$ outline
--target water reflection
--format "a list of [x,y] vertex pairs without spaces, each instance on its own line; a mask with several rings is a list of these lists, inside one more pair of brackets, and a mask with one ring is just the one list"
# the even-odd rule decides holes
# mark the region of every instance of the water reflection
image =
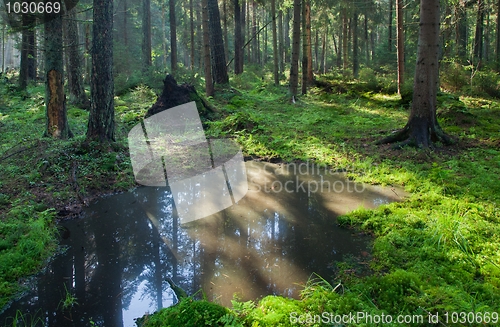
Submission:
[[[69,237],[61,242],[68,249],[52,261],[44,273],[34,280],[30,292],[0,316],[0,324],[15,316],[16,310],[40,318],[47,326],[88,326],[92,321],[98,326],[134,326],[133,318],[172,304],[177,300],[165,279],[169,277],[191,295],[202,289],[209,299],[229,306],[235,292],[241,300],[256,299],[268,294],[296,297],[311,274],[315,272],[327,279],[333,278],[332,264],[343,259],[344,255],[360,256],[367,246],[368,238],[337,227],[335,217],[360,205],[371,207],[399,199],[395,190],[367,186],[362,192],[348,192],[347,186],[360,186],[333,175],[311,173],[306,175],[295,172],[278,173],[279,166],[259,163],[246,163],[249,189],[247,195],[235,205],[214,215],[185,224],[180,224],[171,192],[166,188],[140,187],[133,192],[102,198],[83,213],[81,219],[61,223],[69,232]],[[345,184],[345,192],[314,192],[309,188],[292,192],[278,191],[278,186],[290,181],[306,185],[313,185],[312,181],[333,183],[340,180]],[[76,298],[76,304],[70,309],[64,309],[63,302],[68,295]],[[188,193],[176,195],[189,198]]]

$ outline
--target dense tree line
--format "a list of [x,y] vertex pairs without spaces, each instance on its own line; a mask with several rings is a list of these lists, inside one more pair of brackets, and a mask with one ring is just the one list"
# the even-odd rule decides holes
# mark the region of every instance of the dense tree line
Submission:
[[[96,109],[112,111],[113,77],[131,75],[137,72],[148,74],[152,69],[175,74],[186,69],[204,73],[207,95],[213,95],[216,85],[225,86],[228,82],[228,70],[240,75],[247,65],[258,65],[273,73],[274,84],[286,83],[294,100],[301,85],[301,94],[307,93],[307,87],[313,83],[314,75],[336,70],[347,76],[358,77],[361,68],[373,73],[391,73],[397,70],[398,93],[415,68],[420,15],[418,3],[401,0],[372,1],[284,0],[197,0],[175,1],[144,0],[140,3],[124,0],[116,3],[113,9],[111,0],[83,0],[72,10],[40,27],[37,23],[38,17],[27,15],[22,17],[22,28],[13,29],[13,33],[21,29],[19,86],[23,90],[30,80],[41,78],[47,80],[47,134],[62,137],[71,135],[60,121],[54,130],[54,123],[64,118],[64,114],[52,116],[51,110],[58,108],[62,113],[65,106],[64,83],[70,101],[84,108],[90,108],[92,114],[99,115],[98,120],[105,119]],[[437,19],[440,23],[438,61],[468,65],[474,70],[500,67],[500,4],[482,0],[446,1]],[[98,122],[89,122],[89,137],[95,134],[106,133],[105,139],[113,139],[113,133],[93,130]],[[84,81],[91,84],[91,102],[83,87]],[[103,17],[99,10],[113,10]],[[111,25],[103,26],[103,19],[109,20]],[[2,37],[2,50],[6,46]]]

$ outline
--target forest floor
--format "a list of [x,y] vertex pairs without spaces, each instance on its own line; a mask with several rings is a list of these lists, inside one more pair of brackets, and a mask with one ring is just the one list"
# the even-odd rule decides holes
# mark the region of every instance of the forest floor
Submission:
[[[389,145],[375,146],[374,142],[405,125],[409,110],[396,95],[367,91],[363,84],[342,81],[326,76],[295,104],[291,103],[285,86],[273,87],[269,77],[250,71],[231,80],[232,90],[219,93],[209,100],[219,111],[220,118],[206,123],[209,137],[234,137],[243,148],[245,155],[272,161],[304,161],[346,170],[350,178],[371,184],[400,185],[412,194],[407,200],[382,206],[375,210],[360,209],[339,218],[339,222],[349,228],[358,228],[375,235],[369,276],[361,276],[355,263],[343,263],[334,268],[335,282],[329,284],[320,279],[309,282],[301,300],[267,297],[256,303],[237,303],[225,319],[236,326],[238,321],[248,325],[258,321],[259,326],[293,326],[290,314],[312,314],[324,312],[339,314],[362,312],[373,314],[416,314],[427,318],[429,313],[473,312],[475,321],[500,311],[500,118],[500,100],[440,93],[438,117],[443,129],[457,140],[457,144],[447,147],[439,145],[432,151],[409,148],[395,150]],[[19,93],[9,83],[1,82],[0,93],[0,308],[20,290],[19,282],[42,267],[45,260],[57,250],[57,231],[53,220],[75,216],[81,207],[99,195],[127,190],[135,186],[127,148],[126,135],[156,100],[155,92],[142,85],[115,99],[117,142],[106,146],[84,143],[88,112],[70,106],[68,113],[70,127],[75,135],[73,139],[60,141],[42,137],[45,127],[44,86],[30,87],[26,93]]]

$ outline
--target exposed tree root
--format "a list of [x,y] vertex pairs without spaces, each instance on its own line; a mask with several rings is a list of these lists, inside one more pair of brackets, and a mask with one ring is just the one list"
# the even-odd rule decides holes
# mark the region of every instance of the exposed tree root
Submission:
[[424,126],[414,123],[410,125],[410,121],[404,128],[390,135],[375,143],[377,145],[395,143],[392,148],[400,149],[406,146],[410,146],[427,149],[433,149],[435,143],[440,142],[446,145],[454,144],[455,142],[452,138],[444,133],[438,124],[429,124],[432,126]]

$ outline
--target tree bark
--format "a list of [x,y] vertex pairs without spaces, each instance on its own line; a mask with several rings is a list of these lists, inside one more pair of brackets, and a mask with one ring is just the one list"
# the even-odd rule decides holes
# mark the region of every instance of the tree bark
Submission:
[[88,140],[97,140],[101,143],[115,141],[114,128],[114,90],[113,67],[113,0],[93,0],[93,24],[92,57],[91,92],[91,106],[87,132],[86,136]]
[[224,49],[226,63],[229,59],[228,34],[228,26],[227,15],[228,17],[227,2],[229,0],[223,0],[223,33],[224,39],[223,37],[224,43]]
[[439,82],[439,29],[440,21],[439,0],[420,0],[420,23],[417,56],[417,60],[415,72],[412,106],[408,122],[404,128],[393,135],[389,136],[378,142],[378,144],[398,142],[397,146],[411,145],[424,148],[428,148],[433,146],[433,142],[441,141],[445,144],[451,144],[452,140],[443,132],[436,119],[436,107],[437,103],[436,98]]
[[279,85],[279,66],[278,49],[277,34],[276,13],[276,0],[271,0],[271,8],[272,26],[273,60],[273,67],[274,83],[275,85]]
[[457,53],[458,58],[464,63],[467,55],[467,21],[466,8],[460,3],[455,6],[456,31],[455,34],[456,35]]
[[473,53],[474,55],[473,64],[479,67],[482,59],[483,51],[483,33],[484,9],[484,5],[483,0],[478,0],[477,4],[478,4],[476,24]]
[[283,16],[283,12],[280,8],[278,16],[278,37],[279,43],[278,41],[279,63],[279,72],[282,73],[285,71],[284,64],[284,37]]
[[306,6],[305,15],[305,31],[307,43],[306,47],[307,53],[307,64],[306,77],[307,85],[312,85],[314,77],[313,74],[312,48],[312,44],[311,21],[311,0],[305,0],[305,8]]
[[[389,0],[389,11],[388,30],[388,51],[391,52],[392,52],[392,41],[393,37],[392,33],[393,25],[392,20],[393,22],[393,4],[394,0]],[[399,0],[395,0],[397,1]]]
[[308,53],[309,55],[307,43],[308,42],[306,28],[307,5],[307,0],[302,0],[302,15],[301,19],[302,25],[302,73],[301,90],[301,94],[303,95],[307,94],[307,79],[308,59]]
[[142,51],[143,49],[143,68],[146,72],[152,65],[152,59],[151,54],[152,50],[151,31],[151,11],[150,6],[151,8],[150,0],[143,0],[143,18],[142,22],[143,38]]
[[328,35],[328,24],[326,27],[326,30],[322,40],[322,49],[321,62],[320,71],[324,74],[326,74],[326,51]]
[[404,5],[403,0],[396,0],[396,6],[397,36],[397,69],[398,83],[397,81],[398,87],[398,94],[400,94],[404,83],[404,42],[403,19],[403,7]]
[[256,13],[257,9],[257,4],[255,0],[252,0],[252,38],[253,36],[251,52],[252,56],[252,60],[250,60],[254,63],[258,63],[258,54],[259,50],[257,40],[258,40],[257,35],[257,17]]
[[291,60],[290,81],[290,91],[293,97],[297,96],[298,82],[298,63],[300,52],[300,42],[301,6],[302,0],[294,0],[293,7],[294,16],[293,17],[293,23],[292,46],[292,56]]
[[169,13],[170,29],[171,51],[171,69],[172,73],[175,73],[177,69],[177,34],[176,29],[177,25],[176,23],[175,4],[175,0],[169,0]]
[[45,34],[45,61],[46,83],[46,97],[45,95],[47,121],[45,135],[56,138],[65,139],[72,136],[67,120],[66,107],[63,83],[63,59],[62,18],[60,15],[53,17],[46,13]]
[[68,72],[67,70],[68,79],[69,101],[74,104],[84,109],[90,109],[90,102],[85,92],[83,82],[81,71],[81,64],[83,60],[80,50],[78,29],[76,22],[76,8],[74,7],[67,13],[67,17],[65,20],[66,45],[68,62]]
[[498,0],[497,3],[497,12],[496,31],[496,69],[498,73],[500,70],[500,0]]
[[234,47],[235,47],[234,51],[235,55],[234,64],[234,71],[236,75],[243,73],[242,68],[243,54],[242,29],[241,10],[239,0],[233,0],[234,12],[234,22],[235,36]]
[[353,14],[352,21],[352,35],[353,57],[353,75],[356,79],[357,78],[359,74],[359,57],[358,36],[358,12],[355,10]]
[[216,0],[208,0],[208,7],[210,39],[210,44],[212,64],[212,68],[213,80],[215,84],[227,84],[229,80],[227,72],[226,62],[224,52],[224,45],[221,26],[220,21],[220,14],[218,5]]
[[22,16],[22,21],[23,27],[21,40],[20,63],[19,83],[19,87],[21,90],[25,90],[27,86],[29,80],[34,80],[36,77],[36,68],[35,35],[35,29],[36,17],[28,14]]
[[190,66],[191,70],[194,70],[195,58],[195,40],[194,23],[193,0],[189,0],[190,20]]
[[214,90],[211,70],[210,49],[210,39],[208,15],[208,0],[202,0],[202,13],[203,43],[203,47],[204,69],[205,80],[206,96],[213,96]]
[[343,8],[342,11],[342,49],[343,61],[342,59],[343,65],[343,71],[347,73],[348,65],[348,23],[347,12],[345,8]]

